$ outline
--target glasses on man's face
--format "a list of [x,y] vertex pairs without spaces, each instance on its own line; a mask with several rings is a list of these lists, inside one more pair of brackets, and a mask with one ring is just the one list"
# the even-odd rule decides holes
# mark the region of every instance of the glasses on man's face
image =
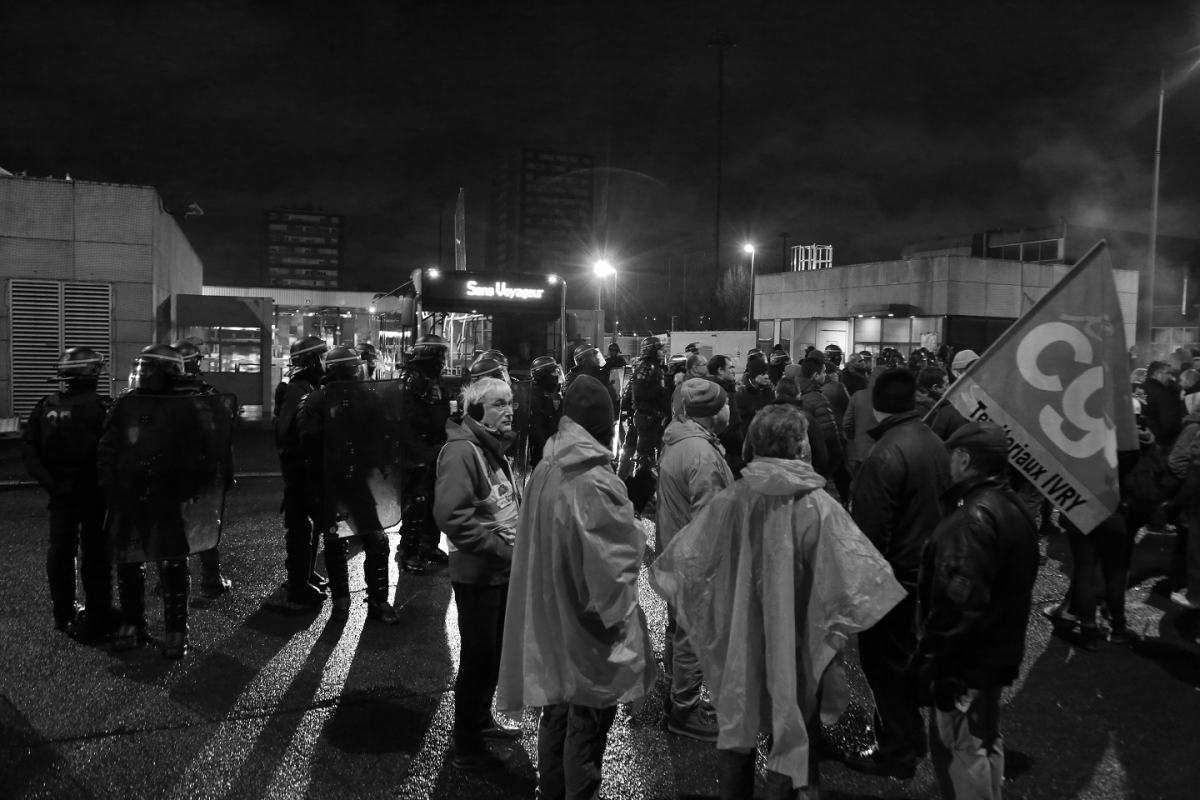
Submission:
[[514,411],[519,407],[517,403],[511,400],[497,399],[488,404],[491,408],[498,410],[510,409]]

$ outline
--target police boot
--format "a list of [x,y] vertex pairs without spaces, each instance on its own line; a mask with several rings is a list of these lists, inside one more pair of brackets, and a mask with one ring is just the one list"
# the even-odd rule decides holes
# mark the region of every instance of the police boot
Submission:
[[162,574],[163,580],[163,595],[164,625],[166,633],[163,656],[168,659],[182,659],[188,650],[188,598],[190,578],[186,559],[173,559],[164,563]]
[[347,543],[344,539],[333,534],[324,534],[324,552],[325,564],[329,577],[330,594],[333,602],[331,619],[341,621],[349,619],[350,595],[347,556]]
[[232,588],[232,582],[221,575],[219,548],[215,547],[198,553],[201,566],[201,578],[199,592],[200,596],[206,598],[216,598],[226,593]]
[[306,523],[305,525],[295,524],[288,528],[285,535],[286,553],[285,563],[287,575],[286,588],[286,596],[289,603],[308,607],[320,607],[324,601],[326,594],[309,582],[315,557],[315,551],[312,527]]
[[402,526],[401,533],[401,568],[407,573],[415,575],[426,575],[426,568],[420,557],[421,545],[421,538],[420,523],[415,521],[411,522],[406,521]]
[[74,623],[80,609],[75,600],[75,560],[73,551],[67,551],[63,548],[52,545],[47,554],[46,567],[53,612],[55,630],[67,630],[70,625]]
[[388,573],[388,540],[382,532],[376,532],[364,536],[365,561],[364,568],[367,590],[368,610],[366,618],[389,625],[398,624],[399,618],[388,601],[389,586]]
[[117,565],[117,582],[121,621],[114,636],[114,650],[128,650],[147,640],[144,600],[145,563],[123,563]]

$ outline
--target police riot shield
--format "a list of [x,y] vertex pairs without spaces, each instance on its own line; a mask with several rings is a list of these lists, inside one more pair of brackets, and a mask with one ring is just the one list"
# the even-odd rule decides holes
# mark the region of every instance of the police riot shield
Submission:
[[521,483],[528,474],[530,461],[528,449],[529,445],[529,435],[532,389],[532,380],[512,381],[513,402],[514,406],[513,417],[513,430],[517,437],[516,441],[508,455],[514,459],[514,468],[522,477]]
[[388,529],[400,523],[402,502],[401,487],[404,452],[401,443],[399,416],[403,384],[398,380],[351,382],[333,382],[325,386],[327,413],[325,428],[324,503],[324,529],[343,537]]
[[110,497],[108,528],[117,561],[128,563],[180,558],[216,547],[220,540],[225,492],[232,481],[231,440],[237,397],[227,394],[161,396],[128,394],[118,399],[112,413],[115,427],[113,491]]

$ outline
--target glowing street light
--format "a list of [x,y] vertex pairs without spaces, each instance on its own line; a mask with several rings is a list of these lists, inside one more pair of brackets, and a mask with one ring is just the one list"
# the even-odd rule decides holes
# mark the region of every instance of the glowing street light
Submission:
[[749,294],[749,303],[747,321],[747,331],[751,330],[753,316],[754,274],[755,246],[751,243],[746,243],[742,249],[750,255],[750,271]]
[[562,350],[562,363],[566,363],[567,356],[566,321],[566,303],[567,281],[560,279],[556,274],[548,274],[547,279],[548,283],[553,285],[561,282],[562,285],[560,297],[560,331]]
[[437,279],[440,275],[440,270],[437,268],[428,268],[427,273],[428,277],[432,279]]
[[597,310],[595,322],[595,334],[594,343],[598,349],[602,339],[602,325],[601,321],[602,307],[602,291],[603,279],[610,276],[614,278],[614,286],[617,271],[607,259],[601,259],[594,262],[593,272],[596,277],[597,305]]

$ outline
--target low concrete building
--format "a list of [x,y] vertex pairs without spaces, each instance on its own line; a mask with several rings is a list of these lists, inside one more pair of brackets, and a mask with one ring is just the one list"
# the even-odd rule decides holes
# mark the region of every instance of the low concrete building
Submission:
[[[810,344],[822,349],[831,343],[848,350],[879,352],[886,345],[906,352],[922,346],[935,349],[942,344],[981,352],[1071,269],[1063,263],[1031,263],[957,255],[937,255],[900,260],[758,276],[755,280],[754,315],[757,322],[757,345],[765,351],[778,342],[797,359]],[[1136,270],[1114,269],[1115,280],[1123,314],[1127,341],[1135,341],[1139,276]]]
[[25,417],[38,399],[53,389],[54,366],[64,348],[88,345],[111,361],[110,380],[101,382],[101,390],[115,394],[126,387],[130,362],[143,346],[172,337],[175,327],[177,294],[201,293],[203,267],[174,215],[168,212],[154,187],[0,175],[0,275],[6,299],[0,307],[0,418]]

